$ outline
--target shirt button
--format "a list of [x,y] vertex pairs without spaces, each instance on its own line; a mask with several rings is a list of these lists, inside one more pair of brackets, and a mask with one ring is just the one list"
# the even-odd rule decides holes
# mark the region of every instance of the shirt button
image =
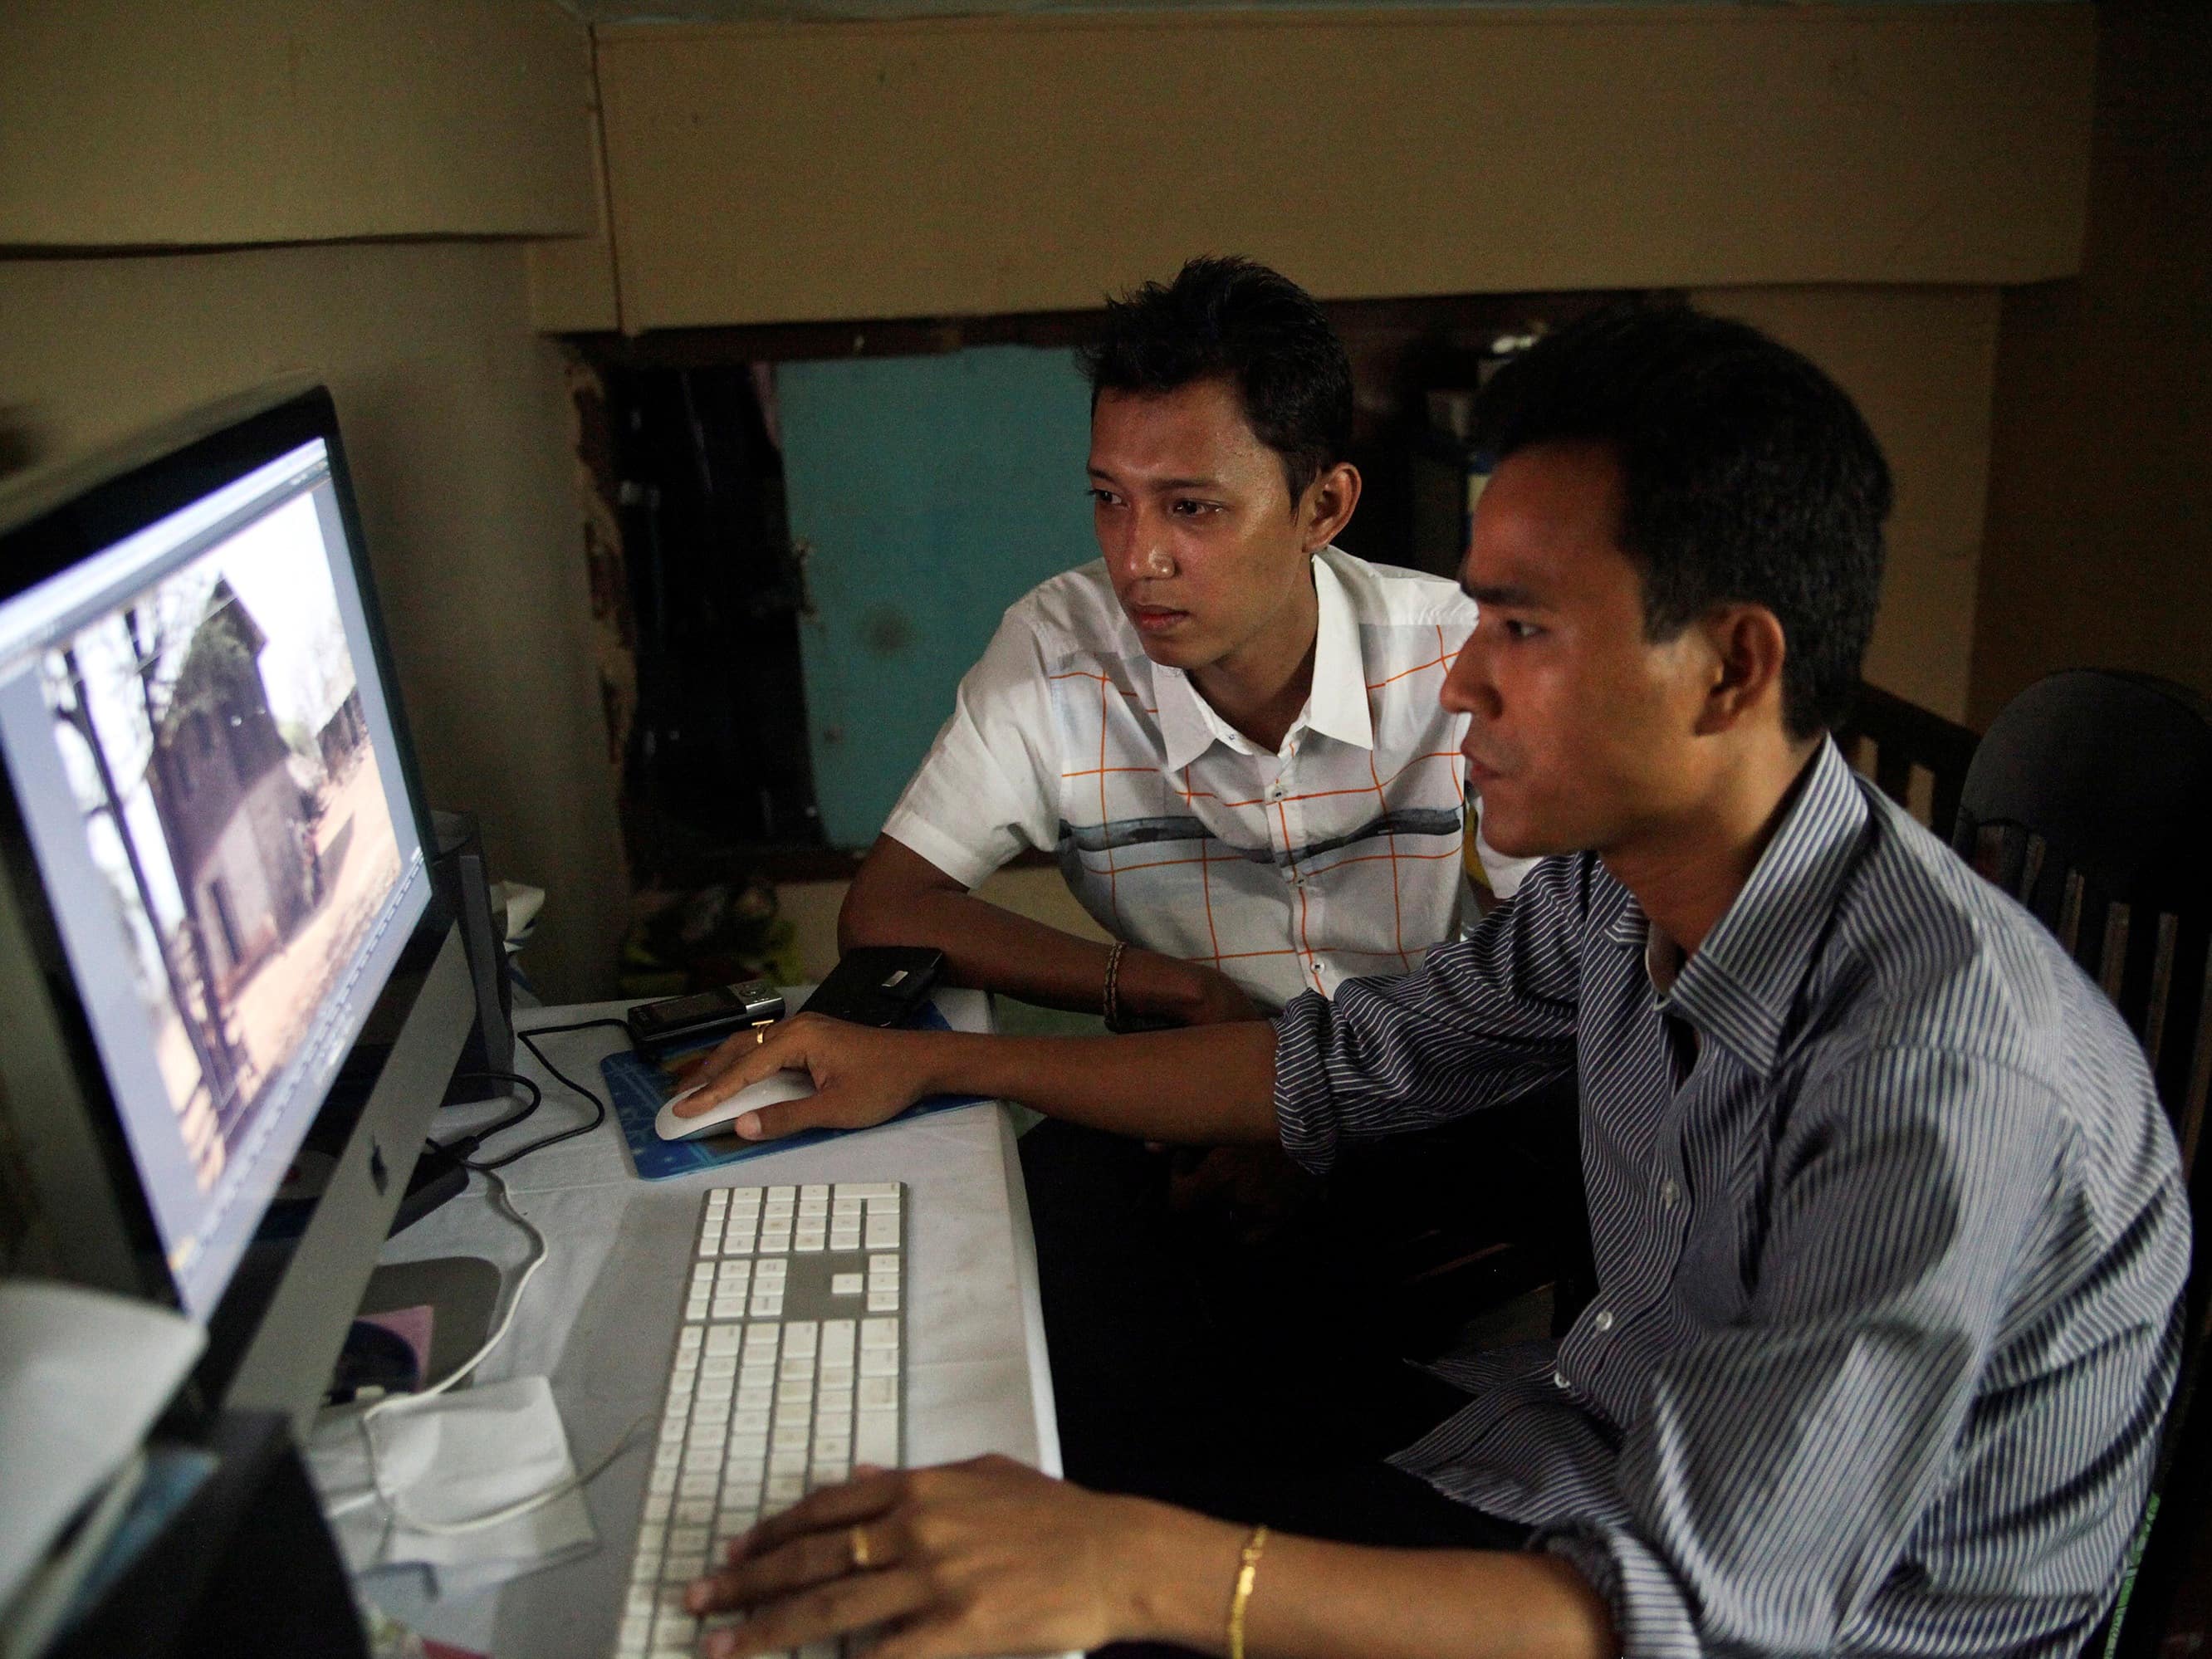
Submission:
[[1563,1371],[1555,1370],[1552,1376],[1552,1380],[1555,1386],[1561,1389],[1568,1389],[1571,1386],[1568,1379]]
[[1601,1310],[1595,1314],[1592,1320],[1593,1329],[1600,1333],[1608,1332],[1614,1324],[1614,1317],[1609,1310]]
[[1681,1194],[1678,1182],[1670,1176],[1662,1181],[1658,1191],[1662,1206],[1671,1208],[1677,1203]]
[[1269,786],[1265,793],[1267,800],[1278,801],[1282,799],[1286,793],[1285,786],[1279,782]]

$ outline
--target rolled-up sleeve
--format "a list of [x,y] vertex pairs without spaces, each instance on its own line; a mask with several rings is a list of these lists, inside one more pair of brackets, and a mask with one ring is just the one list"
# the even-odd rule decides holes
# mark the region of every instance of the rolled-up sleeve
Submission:
[[1573,1071],[1581,941],[1589,879],[1585,859],[1547,860],[1523,883],[1514,902],[1492,912],[1467,939],[1439,947],[1411,975],[1346,981],[1331,1000],[1310,992],[1288,1004],[1277,1027],[1275,1106],[1283,1145],[1292,1158],[1317,1173],[1332,1166],[1340,1144],[1435,1126],[1521,1096]]
[[884,834],[910,848],[965,887],[973,888],[1025,848],[1051,847],[1057,833],[1059,769],[1054,746],[1055,724],[1039,641],[1021,605],[1008,611],[990,645],[959,684],[954,708],[884,825]]

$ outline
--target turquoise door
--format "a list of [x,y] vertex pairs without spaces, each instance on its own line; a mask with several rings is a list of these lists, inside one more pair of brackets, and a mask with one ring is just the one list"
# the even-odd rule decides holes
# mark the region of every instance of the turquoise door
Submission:
[[787,363],[777,374],[791,532],[804,554],[812,612],[799,618],[810,742],[823,826],[830,845],[860,848],[872,842],[951,706],[959,678],[982,652],[1007,605],[1043,578],[1097,556],[1087,500],[1088,390],[1068,351],[993,346],[932,357]]

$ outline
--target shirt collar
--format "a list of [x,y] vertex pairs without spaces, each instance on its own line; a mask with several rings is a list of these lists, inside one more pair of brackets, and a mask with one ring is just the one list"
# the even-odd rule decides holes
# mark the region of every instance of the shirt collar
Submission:
[[[1360,748],[1372,748],[1373,738],[1358,618],[1340,578],[1325,558],[1316,554],[1310,562],[1318,608],[1312,684],[1307,702],[1291,730],[1304,727]],[[1206,703],[1182,670],[1164,666],[1155,670],[1154,683],[1164,764],[1171,772],[1187,767],[1218,740],[1249,750],[1251,747]]]
[[1337,574],[1327,559],[1318,555],[1311,561],[1317,605],[1317,634],[1312,684],[1304,720],[1310,729],[1359,749],[1373,748],[1373,731],[1358,617]]
[[[1832,741],[1823,741],[1790,807],[1742,890],[1664,991],[1657,991],[1661,1006],[1725,1047],[1762,1079],[1771,1073],[1790,1013],[1868,821],[1869,811],[1853,773]],[[1644,945],[1650,925],[1632,896],[1607,930],[1619,944]]]

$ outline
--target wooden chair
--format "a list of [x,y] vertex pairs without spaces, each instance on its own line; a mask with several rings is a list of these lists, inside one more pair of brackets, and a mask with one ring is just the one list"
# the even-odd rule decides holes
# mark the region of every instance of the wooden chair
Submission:
[[1872,685],[1862,685],[1849,716],[1833,735],[1846,760],[1940,836],[1949,839],[1956,819],[1966,775],[1980,740],[1973,731]]
[[2113,1658],[2166,1652],[2208,1624],[2207,1497],[2212,1494],[2212,1409],[2196,1411],[2212,1336],[2212,1160],[2199,1160],[2208,1091],[2212,1091],[2212,862],[2206,854],[2212,816],[2212,706],[2187,689],[2146,676],[2077,669],[2052,675],[2028,688],[1998,715],[1973,755],[1959,794],[1953,845],[1980,873],[2028,906],[2112,1000],[2142,1042],[2178,1140],[2198,1228],[2186,1301],[2184,1366],[2154,1469],[2153,1486],[2112,1615],[2087,1650]]

